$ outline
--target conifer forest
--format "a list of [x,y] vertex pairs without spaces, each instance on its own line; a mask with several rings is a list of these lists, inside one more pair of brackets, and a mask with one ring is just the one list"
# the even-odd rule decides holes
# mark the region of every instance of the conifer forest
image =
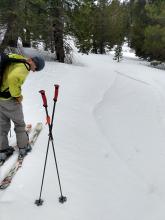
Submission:
[[156,60],[161,62],[165,61],[165,0],[96,0],[98,1],[92,0],[0,0],[0,34],[1,38],[0,45],[0,52],[4,51],[6,47],[17,47],[19,41],[21,40],[23,47],[32,47],[36,48],[42,44],[45,51],[49,51],[55,54],[56,59],[60,62],[64,62],[65,55],[70,48],[67,42],[68,36],[73,38],[78,49],[82,53],[86,53],[105,54],[115,46],[119,50],[126,41],[131,49],[133,49],[138,57],[151,61]]

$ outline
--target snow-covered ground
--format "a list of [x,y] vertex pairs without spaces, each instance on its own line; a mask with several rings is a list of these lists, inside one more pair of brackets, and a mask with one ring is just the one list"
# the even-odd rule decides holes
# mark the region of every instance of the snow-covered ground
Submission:
[[[39,92],[43,88],[47,93],[49,111],[51,115],[53,103],[54,84],[60,84],[58,101],[56,107],[54,126],[53,130],[56,154],[58,162],[63,193],[67,198],[67,203],[61,204],[57,201],[60,194],[52,149],[50,147],[42,198],[44,202],[43,206],[38,207],[33,203],[39,196],[40,187],[48,136],[48,129],[46,124],[32,151],[25,159],[22,167],[17,173],[8,189],[0,192],[0,220],[46,220],[111,220],[165,220],[165,214],[165,97],[165,71],[149,67],[146,63],[134,57],[126,56],[120,64],[113,60],[113,55],[78,55],[79,63],[71,65],[47,61],[45,69],[41,72],[30,74],[23,88],[24,99],[23,103],[26,123],[34,124],[39,121],[45,123],[45,112]],[[0,173],[1,177],[5,168],[5,164]]]

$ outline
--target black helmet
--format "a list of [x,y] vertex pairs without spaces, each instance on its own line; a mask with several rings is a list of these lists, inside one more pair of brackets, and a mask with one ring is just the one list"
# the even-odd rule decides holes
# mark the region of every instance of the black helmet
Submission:
[[45,63],[44,59],[40,56],[35,56],[33,57],[32,58],[32,59],[36,65],[36,71],[39,71],[43,69],[45,65]]

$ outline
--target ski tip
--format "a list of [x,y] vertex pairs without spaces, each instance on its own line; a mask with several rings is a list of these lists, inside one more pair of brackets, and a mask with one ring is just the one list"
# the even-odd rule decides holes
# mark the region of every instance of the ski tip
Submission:
[[35,127],[35,129],[40,130],[43,128],[43,124],[40,122],[38,122]]

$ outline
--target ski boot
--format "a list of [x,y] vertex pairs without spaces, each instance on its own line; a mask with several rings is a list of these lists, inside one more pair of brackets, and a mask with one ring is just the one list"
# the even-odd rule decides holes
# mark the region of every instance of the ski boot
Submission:
[[0,165],[1,165],[13,154],[14,150],[14,148],[10,146],[8,148],[1,150],[0,151]]
[[32,148],[30,144],[29,143],[26,147],[22,148],[19,149],[19,158],[24,158],[32,149]]

